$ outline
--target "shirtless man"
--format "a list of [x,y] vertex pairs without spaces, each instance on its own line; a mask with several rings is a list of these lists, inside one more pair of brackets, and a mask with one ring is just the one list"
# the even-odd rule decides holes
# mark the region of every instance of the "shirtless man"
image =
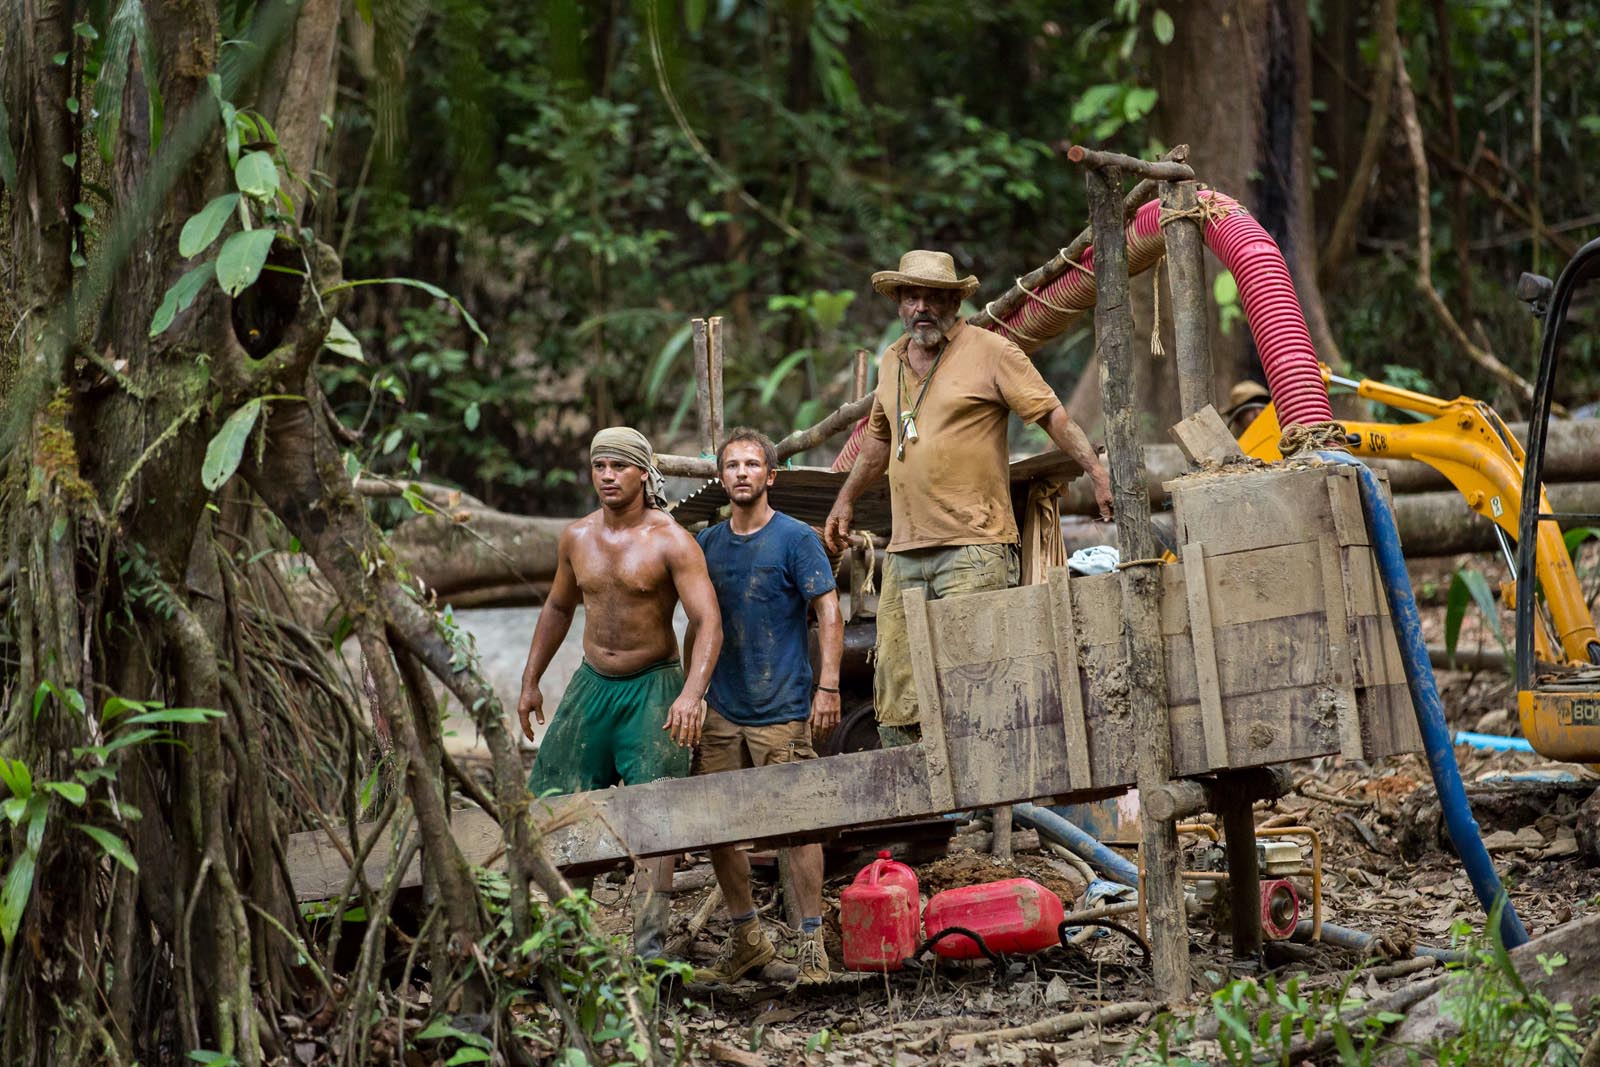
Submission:
[[[577,603],[585,603],[584,661],[571,680],[538,751],[528,784],[534,794],[574,793],[688,775],[704,717],[703,702],[722,642],[719,607],[696,539],[662,511],[662,478],[654,467],[650,442],[634,429],[619,427],[599,431],[591,443],[591,478],[602,508],[572,523],[560,536],[557,570],[533,636],[517,709],[525,736],[534,740],[530,714],[542,725],[545,719],[540,680],[570,627]],[[674,860],[670,857],[643,861],[635,878],[635,950],[647,959],[659,957],[664,947]],[[682,667],[671,617],[681,599],[694,636],[686,676]]]

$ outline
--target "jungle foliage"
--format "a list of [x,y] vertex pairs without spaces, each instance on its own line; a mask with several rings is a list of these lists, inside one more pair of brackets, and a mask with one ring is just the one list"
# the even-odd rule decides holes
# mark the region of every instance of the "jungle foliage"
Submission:
[[[1161,3],[950,5],[822,0],[615,5],[516,2],[493,9],[459,0],[438,5],[407,64],[401,112],[388,128],[373,114],[371,82],[347,66],[329,169],[340,179],[321,216],[359,272],[450,279],[496,341],[487,349],[440,321],[439,308],[375,295],[355,301],[369,362],[340,365],[328,378],[348,423],[394,428],[368,437],[375,463],[404,471],[418,442],[430,475],[512,510],[559,514],[588,498],[570,479],[590,427],[626,420],[642,424],[665,450],[694,451],[687,320],[696,314],[727,316],[729,417],[787,433],[846,399],[853,348],[878,349],[899,327],[865,281],[909,246],[947,247],[985,282],[980,301],[1050,255],[1085,223],[1081,177],[1054,150],[1072,140],[1146,152],[1196,135],[1164,124],[1152,78],[1157,66],[1185,61]],[[1534,35],[1529,5],[1486,0],[1473,4],[1399,3],[1397,26],[1430,147],[1435,281],[1471,334],[1526,374],[1532,361],[1533,326],[1510,292],[1520,270],[1556,271],[1574,243],[1598,231],[1591,173],[1596,78],[1583,58],[1597,24],[1584,4],[1543,13],[1539,145],[1532,140]],[[1414,178],[1397,120],[1359,194],[1363,207],[1353,255],[1321,279],[1334,335],[1352,367],[1378,377],[1392,367],[1449,394],[1465,390],[1515,411],[1519,399],[1467,362],[1416,296]],[[1379,45],[1373,4],[1312,4],[1316,228],[1325,237],[1354,172]],[[1084,327],[1044,350],[1040,364],[1065,398],[1090,353]],[[1236,344],[1222,352],[1249,374],[1249,355]],[[1571,386],[1579,403],[1589,380],[1586,367]],[[1250,163],[1257,178],[1275,163],[1266,154]]]
[[[634,5],[555,0],[60,0],[0,6],[0,147],[6,283],[0,314],[0,697],[0,1058],[8,1062],[265,1062],[311,1017],[344,1063],[419,1044],[456,1064],[507,1056],[643,1060],[663,1037],[653,972],[623,958],[545,857],[501,707],[471,667],[471,648],[397,559],[352,483],[369,472],[458,484],[490,504],[526,512],[575,511],[587,497],[572,475],[594,426],[630,420],[686,451],[687,317],[723,314],[729,335],[728,419],[785,431],[844,399],[853,349],[881,345],[891,314],[864,279],[913,244],[947,247],[994,292],[1067,241],[1082,223],[1082,180],[1054,155],[1063,138],[1147,152],[1194,135],[1164,122],[1154,79],[1221,23],[1154,0],[955,8],[928,0],[642,0]],[[1560,10],[1486,1],[1400,5],[1397,31],[1429,140],[1435,279],[1469,334],[1525,370],[1531,330],[1505,285],[1521,268],[1558,266],[1566,244],[1592,232],[1592,4]],[[1396,366],[1516,409],[1516,396],[1465,361],[1416,296],[1410,166],[1394,123],[1361,187],[1354,251],[1321,280],[1345,356],[1360,367]],[[1316,4],[1320,227],[1345,198],[1385,4]],[[427,870],[421,912],[400,930],[393,879],[356,878],[326,910],[297,907],[281,854],[290,831],[363,823]],[[504,881],[470,870],[448,832],[449,806],[472,802],[494,813],[511,843]],[[438,686],[473,714],[492,758],[487,789],[442,749]],[[1064,395],[1089,354],[1082,331],[1045,351],[1042,365]],[[312,618],[286,585],[314,566],[334,608]],[[330,655],[347,635],[361,649],[355,677]],[[1579,363],[1567,400],[1580,398],[1595,370]]]

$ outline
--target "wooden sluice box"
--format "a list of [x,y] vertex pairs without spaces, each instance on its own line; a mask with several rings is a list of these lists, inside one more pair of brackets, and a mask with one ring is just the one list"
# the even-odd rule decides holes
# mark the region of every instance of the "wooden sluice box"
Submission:
[[[721,844],[815,840],[839,829],[1042,798],[1073,802],[1113,794],[1133,785],[1140,738],[1125,700],[1128,664],[1121,624],[1121,580],[1117,574],[1070,578],[1061,568],[1044,584],[936,601],[907,596],[908,622],[924,732],[921,744],[687,779],[669,780],[546,801],[561,827],[543,842],[555,861],[572,873],[609,866],[628,857],[667,854]],[[1369,759],[1420,748],[1401,661],[1364,524],[1354,470],[1336,465],[1224,469],[1167,482],[1175,509],[1179,562],[1162,567],[1161,606],[1174,777],[1333,755]],[[295,835],[288,854],[296,893],[302,901],[336,895],[348,876],[343,849],[315,830]],[[492,864],[503,848],[496,822],[475,808],[454,814],[454,833],[470,863]],[[382,841],[366,861],[374,885],[390,859]]]

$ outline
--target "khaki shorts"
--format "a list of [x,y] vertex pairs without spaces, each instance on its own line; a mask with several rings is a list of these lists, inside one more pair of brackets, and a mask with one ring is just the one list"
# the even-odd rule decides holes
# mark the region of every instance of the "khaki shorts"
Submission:
[[782,764],[817,758],[812,745],[809,721],[803,719],[779,724],[745,726],[734,723],[708,707],[699,746],[694,763],[693,774],[704,774]]
[[874,688],[875,715],[880,727],[911,727],[919,724],[919,712],[912,674],[903,596],[907,589],[921,589],[929,600],[1016,586],[1020,572],[1018,547],[1009,543],[938,547],[889,553],[886,558],[876,620],[877,634]]

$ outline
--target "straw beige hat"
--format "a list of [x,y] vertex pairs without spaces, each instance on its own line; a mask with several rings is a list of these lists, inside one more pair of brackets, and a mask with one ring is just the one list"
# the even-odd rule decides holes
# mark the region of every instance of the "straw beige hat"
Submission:
[[948,253],[928,250],[912,250],[902,256],[898,270],[876,272],[871,277],[872,287],[881,294],[894,299],[899,287],[910,286],[959,290],[963,300],[978,289],[979,282],[975,275],[957,279],[953,258]]
[[1254,404],[1264,405],[1271,402],[1271,396],[1266,386],[1249,379],[1237,383],[1231,388],[1227,400],[1228,407],[1223,415],[1230,416],[1243,407]]

